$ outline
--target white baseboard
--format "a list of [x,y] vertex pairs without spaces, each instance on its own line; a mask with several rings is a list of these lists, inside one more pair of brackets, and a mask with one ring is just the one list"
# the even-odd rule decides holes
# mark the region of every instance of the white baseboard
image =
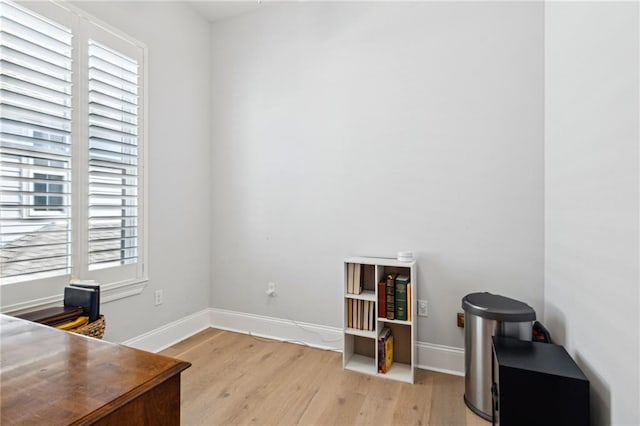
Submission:
[[417,356],[417,367],[420,368],[453,375],[461,376],[465,376],[464,357],[464,349],[460,348],[434,344],[423,342],[418,342],[416,346]]
[[282,341],[286,341],[323,349],[341,351],[343,347],[342,328],[330,327],[290,320],[212,308],[210,309],[211,317],[211,327]]
[[[211,309],[211,327],[278,340],[304,344],[314,347],[343,351],[343,337],[341,328],[322,326],[313,324],[297,322],[275,318],[218,309]],[[420,368],[464,377],[464,349],[442,345],[418,342],[416,349],[418,361],[416,365]]]
[[205,309],[178,320],[172,322],[163,326],[121,343],[127,346],[152,352],[158,352],[210,327],[210,318],[209,309]]
[[[123,342],[124,345],[152,352],[158,352],[203,330],[211,327],[266,338],[300,344],[327,350],[343,351],[343,336],[341,328],[324,326],[296,321],[220,309],[210,308],[198,312]],[[459,348],[422,342],[416,344],[417,360],[416,367],[429,370],[460,376],[464,376],[464,350]]]

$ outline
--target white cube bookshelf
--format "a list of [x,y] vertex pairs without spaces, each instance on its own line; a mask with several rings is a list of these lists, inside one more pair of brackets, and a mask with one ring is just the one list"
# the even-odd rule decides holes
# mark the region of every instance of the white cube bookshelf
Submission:
[[[416,355],[415,349],[416,337],[417,276],[416,261],[399,261],[395,259],[366,257],[349,257],[344,260],[343,322],[344,338],[343,365],[345,369],[375,376],[387,378],[410,383],[414,382]],[[411,292],[407,306],[407,320],[388,319],[378,315],[378,302],[379,298],[378,283],[386,279],[387,275],[395,273],[410,276]],[[348,319],[349,305],[353,300],[360,301],[365,301],[369,304],[374,303],[374,320],[372,324],[372,330],[365,330],[350,326]],[[389,371],[382,373],[378,373],[378,336],[384,327],[389,327],[394,338],[394,359]],[[349,264],[360,265],[362,279],[363,291],[359,294],[349,293]]]

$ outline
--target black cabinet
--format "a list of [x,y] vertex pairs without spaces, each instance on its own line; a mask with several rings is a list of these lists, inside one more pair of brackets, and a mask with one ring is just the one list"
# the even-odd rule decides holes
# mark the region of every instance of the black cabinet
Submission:
[[509,338],[494,336],[493,341],[492,371],[493,423],[503,426],[546,425],[589,425],[589,381],[570,356],[562,346],[546,343],[532,342]]

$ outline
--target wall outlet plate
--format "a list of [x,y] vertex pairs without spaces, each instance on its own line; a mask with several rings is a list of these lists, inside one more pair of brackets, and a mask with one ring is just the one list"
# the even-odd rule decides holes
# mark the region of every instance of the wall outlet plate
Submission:
[[267,286],[266,294],[271,297],[275,297],[276,295],[276,286],[274,282],[269,282]]
[[428,301],[426,300],[418,300],[418,316],[421,316],[428,317]]

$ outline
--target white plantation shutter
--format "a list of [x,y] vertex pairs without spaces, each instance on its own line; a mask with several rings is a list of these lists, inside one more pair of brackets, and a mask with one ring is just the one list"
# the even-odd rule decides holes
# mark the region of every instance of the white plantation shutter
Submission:
[[71,264],[71,154],[72,36],[70,30],[15,5],[3,2],[0,6],[0,196],[0,277],[5,283],[70,273]]
[[144,256],[143,208],[144,192],[143,154],[144,139],[143,112],[143,71],[144,47],[71,6],[60,2],[36,2],[17,5],[7,0],[0,0],[0,135],[0,206],[0,284],[33,281],[40,285],[65,283],[72,275],[82,279],[94,279],[103,284],[114,284],[116,288],[145,281],[143,264]]
[[136,61],[90,39],[88,53],[89,63],[89,254],[88,261],[90,270],[119,265],[135,263],[138,257],[138,65]]

